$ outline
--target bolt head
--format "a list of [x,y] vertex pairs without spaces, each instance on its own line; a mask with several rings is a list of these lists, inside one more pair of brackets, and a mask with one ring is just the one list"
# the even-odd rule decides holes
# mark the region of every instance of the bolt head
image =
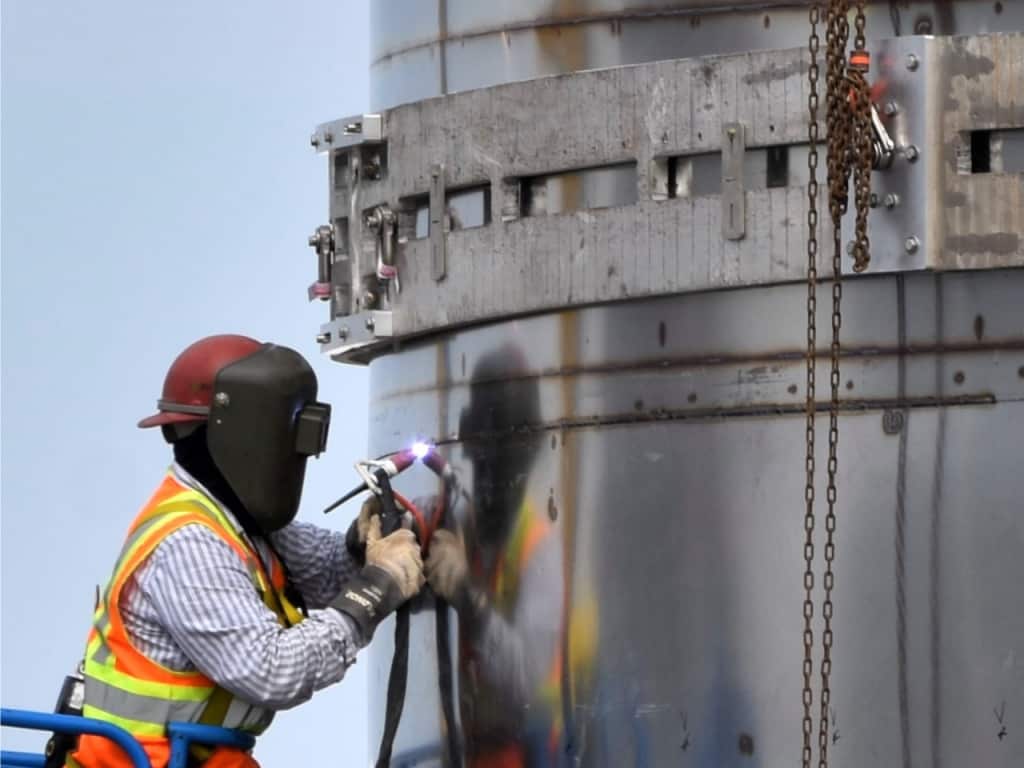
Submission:
[[885,196],[884,200],[884,204],[887,209],[891,209],[896,207],[899,203],[899,196],[893,193],[890,193]]
[[341,327],[338,331],[338,336],[341,341],[345,341],[349,335],[349,331],[347,327]]
[[918,58],[915,54],[907,54],[905,61],[906,67],[910,71],[916,71],[919,67],[920,63]]
[[366,319],[365,324],[366,329],[370,331],[374,329],[375,324],[373,318],[371,317]]
[[904,153],[905,158],[910,162],[915,162],[919,158],[920,154],[919,150],[915,145],[910,145],[905,148]]
[[905,241],[905,251],[909,254],[914,254],[920,249],[920,240],[915,236],[908,236]]
[[869,200],[869,206],[872,208],[876,208],[879,203],[879,196],[875,193],[871,193]]
[[310,136],[310,144],[314,147],[318,147],[320,143],[320,138],[318,134],[315,133]]
[[897,114],[899,110],[897,104],[893,101],[888,101],[884,106],[884,114],[888,116],[893,116]]
[[330,145],[333,141],[333,134],[329,132],[326,132],[323,137],[324,142]]
[[225,392],[217,392],[214,397],[215,404],[221,407],[226,407],[230,404],[230,399],[229,395]]
[[317,335],[316,339],[317,343],[323,345],[329,343],[331,339],[331,334],[328,332],[324,332]]

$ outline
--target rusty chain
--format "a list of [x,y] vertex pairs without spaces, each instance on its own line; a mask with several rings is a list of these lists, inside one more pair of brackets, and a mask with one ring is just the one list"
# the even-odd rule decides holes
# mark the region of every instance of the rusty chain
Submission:
[[[870,176],[874,161],[870,92],[866,77],[869,65],[865,36],[865,0],[855,0],[854,45],[848,65],[846,56],[850,35],[850,0],[826,0],[826,84],[827,180],[832,231],[832,335],[830,347],[830,393],[826,530],[822,641],[819,747],[819,768],[827,768],[828,758],[833,632],[832,628],[838,460],[841,308],[842,292],[842,220],[849,206],[848,189],[853,178],[856,215],[854,237],[851,246],[855,272],[866,270],[870,258],[867,218],[870,202]],[[818,58],[822,3],[817,1],[811,4],[809,91],[808,224],[806,450],[804,573],[803,749],[802,765],[807,768],[811,765],[813,634],[815,455],[815,432],[816,296],[818,241],[818,184],[817,175],[819,135]]]
[[804,654],[802,670],[803,674],[803,722],[802,767],[810,768],[812,760],[813,700],[812,678],[813,674],[813,618],[814,556],[815,432],[816,296],[818,245],[818,199],[819,189],[817,177],[819,133],[818,56],[820,45],[818,30],[820,19],[820,3],[813,2],[809,11],[811,29],[809,44],[810,59],[808,108],[809,112],[808,138],[809,142],[808,166],[807,317],[806,401],[806,472],[804,529],[805,533],[804,550],[805,569],[804,573],[803,634]]

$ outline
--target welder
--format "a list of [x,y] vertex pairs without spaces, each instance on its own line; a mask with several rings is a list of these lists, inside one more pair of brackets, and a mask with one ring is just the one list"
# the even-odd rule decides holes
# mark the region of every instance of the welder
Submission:
[[[216,725],[256,734],[267,728],[275,711],[294,707],[342,677],[381,620],[419,591],[424,579],[418,545],[409,529],[381,536],[380,520],[365,507],[347,536],[296,520],[307,460],[325,450],[330,416],[330,406],[317,400],[317,378],[306,360],[292,349],[233,334],[207,337],[186,348],[169,367],[155,414],[139,422],[141,428],[159,427],[173,451],[174,463],[130,527],[108,583],[97,601],[84,660],[84,715],[124,727],[139,740],[156,768],[166,767],[170,749],[165,726],[177,721]],[[85,768],[120,768],[131,764],[119,748],[104,739],[84,734],[65,764]],[[234,749],[197,747],[190,763],[212,768],[256,766],[251,755]]]

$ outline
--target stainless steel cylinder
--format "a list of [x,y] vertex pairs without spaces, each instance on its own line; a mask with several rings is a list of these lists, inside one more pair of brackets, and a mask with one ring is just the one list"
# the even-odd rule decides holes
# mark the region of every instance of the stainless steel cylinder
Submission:
[[[454,467],[464,493],[451,515],[465,535],[470,584],[487,599],[482,615],[454,620],[450,640],[458,741],[464,765],[693,766],[796,766],[801,756],[805,498],[806,285],[787,281],[622,301],[541,313],[511,311],[496,321],[461,328],[454,321],[371,353],[370,453],[383,455],[424,437],[435,441]],[[1024,762],[1020,736],[1024,706],[1024,516],[1021,447],[1024,423],[1024,269],[880,274],[847,282],[843,296],[831,696],[824,735],[832,766],[1018,766]],[[473,0],[372,3],[371,83],[374,110],[517,80],[626,64],[807,45],[807,3],[766,0],[478,3]],[[433,598],[426,594],[414,606],[409,684],[394,765],[443,765],[447,735],[441,706]],[[1024,31],[1024,2],[870,2],[869,38]],[[817,750],[821,714],[822,558],[826,534],[830,294],[825,284],[818,290],[817,444],[812,742]],[[525,181],[522,216],[568,214],[584,229],[588,208],[631,203],[638,193],[634,176],[576,180],[536,198]],[[379,742],[393,646],[386,623],[371,648],[371,749]],[[535,270],[537,245],[525,234],[493,259]],[[437,494],[436,478],[412,469],[395,483],[408,496]],[[789,248],[796,259],[806,245],[802,226],[794,226]],[[950,199],[935,215],[962,218],[960,203]],[[438,286],[454,318],[461,302]],[[582,239],[563,249],[587,257]]]

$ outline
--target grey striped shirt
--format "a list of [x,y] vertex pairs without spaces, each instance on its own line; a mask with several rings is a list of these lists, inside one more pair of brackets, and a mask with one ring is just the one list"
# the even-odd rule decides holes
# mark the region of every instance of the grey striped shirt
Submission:
[[[337,611],[324,607],[338,594],[343,583],[359,570],[346,548],[343,534],[295,521],[272,536],[273,544],[288,567],[293,582],[310,607],[309,618],[292,628],[283,628],[255,591],[247,569],[231,547],[207,527],[196,524],[183,526],[161,542],[125,585],[121,600],[122,617],[130,640],[147,658],[177,671],[199,671],[247,703],[275,710],[288,709],[309,699],[315,691],[341,680],[364,643],[354,623]],[[179,482],[214,497],[176,463],[171,469]],[[266,542],[252,540],[265,565],[270,556]],[[217,502],[229,519],[241,530],[230,511]]]

